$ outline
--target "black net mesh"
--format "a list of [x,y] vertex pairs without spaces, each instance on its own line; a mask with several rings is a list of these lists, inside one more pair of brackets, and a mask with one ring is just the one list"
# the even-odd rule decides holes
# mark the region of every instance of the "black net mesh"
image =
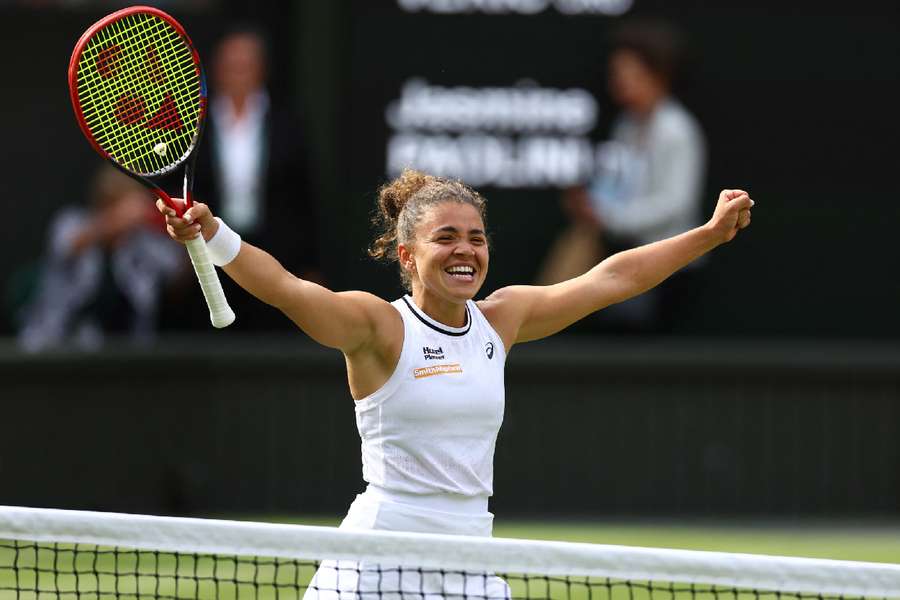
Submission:
[[363,563],[341,560],[307,561],[260,557],[161,552],[79,544],[39,543],[23,541],[0,541],[0,600],[125,600],[162,599],[287,600],[305,598],[309,600],[417,600],[505,598],[619,600],[709,600],[721,598],[731,600],[811,598],[844,598],[825,594],[799,594],[658,581],[626,581],[600,577],[531,575],[497,572],[469,572]]

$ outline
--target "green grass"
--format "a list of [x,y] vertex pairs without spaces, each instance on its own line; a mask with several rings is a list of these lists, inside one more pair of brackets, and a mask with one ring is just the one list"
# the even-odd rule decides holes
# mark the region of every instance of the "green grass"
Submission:
[[683,525],[664,522],[631,524],[556,522],[501,522],[495,523],[494,536],[501,537],[547,539],[606,544],[778,555],[896,563],[900,563],[900,523],[843,524],[838,522],[819,522],[802,525],[788,525],[770,522],[750,523],[744,525],[712,524]]
[[[155,597],[236,600],[300,600],[302,588],[312,573],[311,566],[299,571],[296,566],[285,563],[254,563],[251,558],[216,563],[210,558],[180,557],[106,553],[95,559],[92,554],[72,552],[69,546],[61,546],[62,552],[30,550],[17,555],[0,541],[0,600],[143,600]],[[547,521],[520,521],[497,519],[494,536],[638,546],[678,548],[900,563],[900,523],[864,523],[816,522],[801,525],[769,522],[739,524],[708,522],[686,523],[667,522]],[[618,585],[612,589],[542,582],[528,584],[510,578],[515,596],[524,596],[529,584],[533,595],[548,598],[619,600],[687,600],[691,595],[664,591],[651,594],[644,587],[630,588]],[[332,526],[340,519],[328,517],[267,517],[258,520]],[[111,575],[116,571],[133,573],[125,577]],[[745,594],[732,595],[730,600],[744,600]],[[17,576],[12,567],[15,561],[20,568]],[[52,572],[67,572],[71,574],[54,576]],[[22,588],[41,591],[20,592]],[[258,596],[256,583],[261,583]],[[59,589],[69,593],[56,594]],[[705,594],[699,598],[714,598]]]

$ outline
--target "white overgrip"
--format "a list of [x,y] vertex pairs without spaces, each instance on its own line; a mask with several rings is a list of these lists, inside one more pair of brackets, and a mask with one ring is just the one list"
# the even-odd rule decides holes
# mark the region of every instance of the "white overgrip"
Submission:
[[234,322],[235,314],[228,304],[215,267],[210,259],[205,240],[199,234],[197,237],[187,242],[186,246],[210,312],[210,319],[213,326],[217,328],[223,328]]

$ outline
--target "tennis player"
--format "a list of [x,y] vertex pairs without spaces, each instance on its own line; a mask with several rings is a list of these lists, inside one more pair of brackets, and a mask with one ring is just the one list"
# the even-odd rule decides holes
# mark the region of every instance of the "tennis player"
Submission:
[[[181,217],[160,201],[171,237],[182,242],[201,234],[207,239],[212,260],[250,294],[279,309],[315,341],[343,352],[361,440],[363,473],[368,488],[354,500],[341,527],[349,528],[491,536],[493,516],[487,509],[492,490],[494,446],[504,411],[504,362],[513,345],[550,336],[591,313],[649,290],[690,262],[732,238],[750,223],[753,200],[742,190],[723,190],[711,219],[705,225],[664,240],[615,254],[578,277],[550,286],[509,286],[474,302],[488,272],[490,253],[483,196],[463,183],[408,170],[380,190],[378,201],[381,231],[370,250],[372,257],[397,262],[408,295],[389,303],[364,291],[335,292],[290,274],[272,255],[243,241],[199,202]],[[482,596],[508,596],[505,582],[493,576],[453,583],[448,577],[422,583],[419,572],[414,580],[391,583],[385,568],[367,569],[353,563],[324,562],[310,588],[319,590],[318,598],[334,598],[403,587],[420,594],[423,588],[446,596],[480,586]]]

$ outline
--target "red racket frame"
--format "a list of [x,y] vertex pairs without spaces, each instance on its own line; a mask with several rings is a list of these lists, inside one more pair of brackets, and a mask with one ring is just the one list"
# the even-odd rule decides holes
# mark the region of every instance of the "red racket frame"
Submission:
[[[70,59],[68,70],[68,79],[71,103],[79,126],[95,151],[108,160],[119,170],[153,190],[160,198],[180,216],[193,204],[192,192],[193,182],[192,172],[195,153],[203,134],[206,119],[207,99],[205,80],[199,54],[183,26],[170,15],[159,9],[147,6],[132,6],[112,13],[97,22],[85,31],[77,42]],[[138,13],[149,13],[167,22],[183,37],[189,47],[200,82],[200,113],[198,121],[198,132],[190,152],[184,159],[173,165],[172,169],[187,161],[186,174],[185,202],[184,206],[175,203],[170,195],[146,177],[135,173],[120,165],[105,151],[97,143],[86,122],[78,98],[78,64],[85,47],[98,31],[126,17]]]

